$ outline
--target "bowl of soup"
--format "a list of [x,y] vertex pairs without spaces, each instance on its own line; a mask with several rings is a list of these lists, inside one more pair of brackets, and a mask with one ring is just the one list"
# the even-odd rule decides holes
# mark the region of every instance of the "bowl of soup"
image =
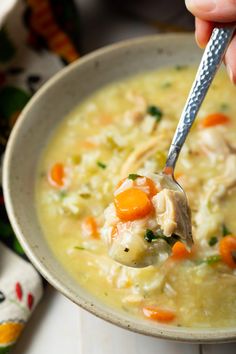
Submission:
[[[234,207],[236,200],[236,111],[235,96],[236,92],[223,69],[217,75],[201,108],[177,163],[175,177],[186,192],[191,210],[194,245],[191,250],[178,243],[173,246],[171,255],[161,264],[135,268],[120,264],[110,257],[104,237],[104,222],[108,220],[112,238],[117,238],[117,229],[112,226],[117,215],[114,208],[107,212],[107,208],[113,200],[115,191],[127,178],[128,184],[139,190],[144,190],[147,195],[151,193],[150,181],[155,174],[163,170],[169,146],[194,77],[202,53],[197,47],[192,35],[177,35],[173,34],[141,38],[113,45],[88,55],[58,73],[38,91],[20,115],[9,140],[4,160],[3,183],[7,211],[14,230],[28,257],[39,271],[53,286],[78,305],[92,313],[114,324],[139,333],[162,338],[193,342],[212,342],[236,340],[236,221]],[[148,247],[158,236],[148,227],[139,235],[143,247]],[[127,260],[129,248],[123,247],[123,255]],[[137,224],[132,221],[124,225],[127,229]]]

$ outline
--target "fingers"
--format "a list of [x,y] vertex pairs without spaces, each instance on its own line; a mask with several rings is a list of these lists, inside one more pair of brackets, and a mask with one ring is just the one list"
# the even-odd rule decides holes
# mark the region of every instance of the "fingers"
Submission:
[[209,40],[213,29],[213,23],[196,18],[195,21],[195,25],[196,29],[195,34],[196,40],[198,44],[201,48],[204,48]]
[[186,5],[189,11],[193,13],[193,15],[203,20],[213,22],[224,22],[222,23],[235,22],[236,20],[236,0],[185,0]]
[[225,56],[225,62],[227,70],[231,80],[235,85],[236,83],[236,44],[236,36],[234,36],[229,46]]

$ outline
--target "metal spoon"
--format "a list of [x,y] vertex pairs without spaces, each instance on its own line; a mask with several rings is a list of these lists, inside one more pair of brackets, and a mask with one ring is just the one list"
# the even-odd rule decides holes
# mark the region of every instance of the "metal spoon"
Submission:
[[[168,177],[173,187],[183,193],[186,202],[186,206],[188,206],[187,199],[184,191],[174,178],[174,170],[180,152],[203,101],[214,77],[219,68],[224,56],[226,50],[229,44],[236,27],[225,27],[223,28],[214,28],[210,39],[206,47],[203,55],[194,81],[182,113],[177,127],[169,150],[165,167],[162,173],[163,175]],[[185,239],[186,242],[190,247],[193,241],[191,232]]]
[[[180,237],[182,241],[186,243],[189,248],[192,246],[193,241],[192,237],[191,216],[190,210],[185,192],[177,182],[174,177],[174,170],[179,154],[206,94],[215,75],[223,59],[224,54],[234,32],[234,28],[215,28],[205,50],[194,81],[181,116],[169,150],[165,168],[159,176],[162,189],[158,196],[163,192],[162,196],[167,198],[166,193],[171,193],[173,202],[175,204],[176,213],[176,228],[173,233]],[[171,248],[164,239],[159,238],[154,242],[150,242],[147,249],[143,249],[140,245],[141,241],[137,237],[135,249],[133,242],[133,238],[128,238],[124,233],[123,238],[118,238],[112,242],[109,251],[109,255],[118,262],[127,266],[138,268],[156,264],[162,264],[168,257]],[[158,222],[163,233],[165,236],[165,226],[166,228],[165,218],[160,218]],[[160,215],[165,214],[162,209],[164,207],[168,212],[168,205],[162,200],[160,202]],[[129,249],[129,253],[125,252]],[[174,225],[174,223],[169,224]]]

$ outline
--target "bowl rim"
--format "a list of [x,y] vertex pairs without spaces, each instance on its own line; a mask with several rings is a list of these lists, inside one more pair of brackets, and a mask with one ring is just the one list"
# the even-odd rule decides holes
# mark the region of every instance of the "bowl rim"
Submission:
[[134,321],[130,320],[125,320],[117,314],[113,315],[109,315],[109,307],[105,305],[102,311],[92,304],[74,296],[66,285],[58,278],[52,274],[43,261],[40,260],[34,250],[28,243],[23,228],[19,225],[15,216],[14,207],[11,198],[11,184],[9,176],[10,175],[11,161],[18,135],[22,128],[29,112],[33,107],[36,101],[40,100],[41,96],[58,81],[62,79],[71,71],[75,68],[82,66],[86,63],[110,53],[114,50],[125,49],[129,49],[130,47],[150,43],[156,43],[164,38],[168,40],[173,40],[179,38],[193,38],[193,33],[169,33],[167,34],[155,34],[121,41],[117,43],[106,46],[87,54],[78,60],[64,68],[51,77],[33,96],[22,111],[13,128],[8,141],[3,161],[3,172],[2,180],[5,205],[10,222],[16,235],[29,259],[42,276],[54,287],[73,302],[94,315],[100,318],[120,327],[140,334],[170,340],[174,340],[182,342],[203,343],[229,342],[236,340],[236,327],[220,328],[205,328],[197,329],[185,327],[167,326],[169,327],[154,326],[152,331],[150,323],[150,329],[141,325],[135,325]]

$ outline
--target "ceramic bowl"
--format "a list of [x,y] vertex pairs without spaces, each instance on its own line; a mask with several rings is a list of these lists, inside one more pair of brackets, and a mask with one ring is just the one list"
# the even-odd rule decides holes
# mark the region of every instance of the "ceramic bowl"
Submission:
[[178,35],[172,34],[146,37],[119,43],[97,51],[88,55],[61,71],[50,80],[35,94],[21,114],[14,128],[8,143],[4,160],[3,175],[4,194],[7,210],[12,226],[28,257],[43,276],[57,289],[74,302],[92,313],[112,323],[127,329],[151,336],[182,341],[197,342],[210,342],[227,341],[236,339],[236,328],[201,329],[185,328],[153,323],[153,322],[132,317],[115,309],[111,309],[86,291],[69,275],[54,256],[45,239],[38,221],[35,206],[35,178],[36,168],[42,151],[59,122],[77,105],[96,90],[109,83],[145,71],[157,69],[165,66],[197,64],[202,52],[197,48],[193,35]]

